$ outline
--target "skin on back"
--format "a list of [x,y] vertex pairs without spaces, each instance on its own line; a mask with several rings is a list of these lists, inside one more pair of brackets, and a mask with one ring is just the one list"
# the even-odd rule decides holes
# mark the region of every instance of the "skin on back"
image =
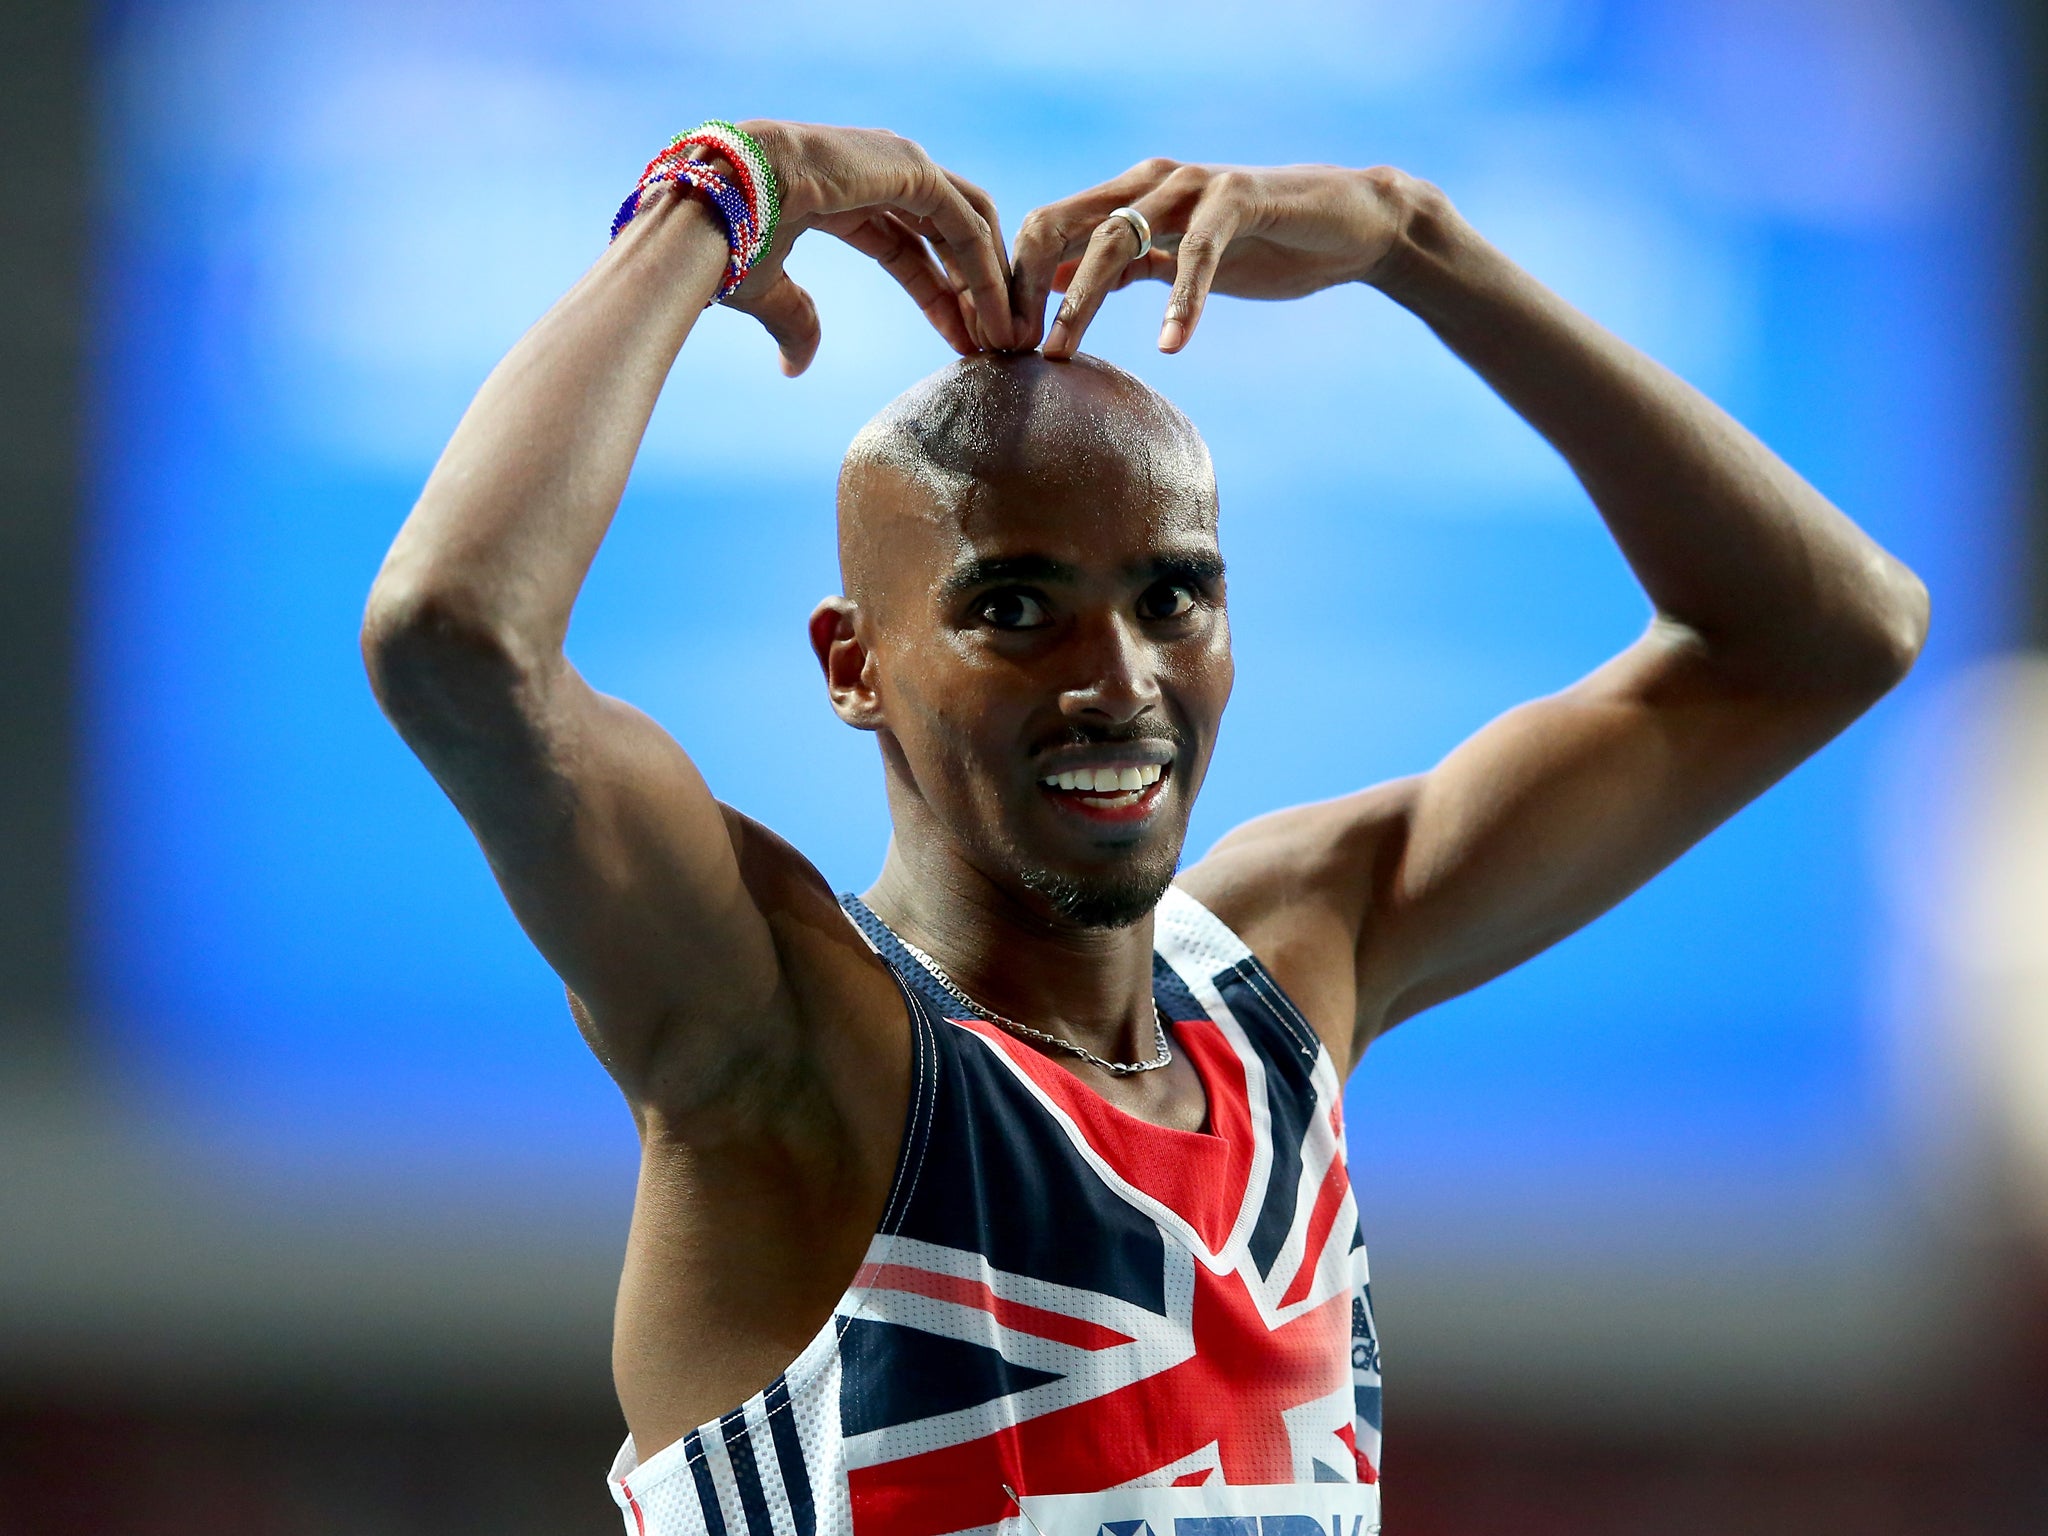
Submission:
[[[1835,733],[1903,674],[1925,633],[1925,597],[1915,579],[1712,404],[1541,289],[1463,224],[1437,191],[1389,170],[1200,168],[1156,160],[1027,218],[1012,265],[987,196],[891,134],[756,122],[785,194],[782,235],[733,303],[764,321],[794,373],[818,345],[816,311],[781,269],[790,243],[811,228],[838,235],[882,262],[965,361],[908,393],[856,440],[840,482],[843,594],[818,605],[809,627],[833,709],[879,742],[895,835],[869,904],[985,1005],[1122,1061],[1151,1055],[1152,908],[1174,873],[1233,682],[1215,489],[1194,428],[1141,382],[1075,351],[1105,293],[1146,276],[1174,281],[1162,349],[1184,347],[1209,289],[1280,298],[1342,281],[1369,282],[1417,313],[1573,463],[1657,612],[1640,641],[1576,686],[1495,720],[1427,774],[1251,822],[1178,878],[1262,957],[1347,1072],[1377,1032],[1522,960],[1609,907]],[[364,623],[364,652],[380,702],[470,824],[520,922],[568,986],[577,1022],[634,1113],[644,1153],[614,1332],[618,1394],[643,1459],[768,1384],[828,1320],[878,1225],[901,1143],[911,1054],[904,997],[801,853],[715,797],[680,745],[645,715],[590,688],[561,652],[576,593],[608,526],[661,384],[725,267],[725,234],[703,204],[656,191],[610,250],[494,371],[455,434],[379,575]],[[1121,1079],[1047,1052],[1114,1105],[1161,1124],[1200,1128],[1207,1110],[1189,1065]],[[1139,258],[1123,204],[1142,207],[1160,244]],[[1069,292],[1042,356],[1045,293],[1062,281]]]

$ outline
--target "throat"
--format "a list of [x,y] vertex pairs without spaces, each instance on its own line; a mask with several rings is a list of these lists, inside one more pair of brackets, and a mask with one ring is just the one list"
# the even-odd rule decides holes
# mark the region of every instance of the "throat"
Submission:
[[1180,1130],[1200,1130],[1206,1119],[1206,1097],[1199,1078],[1175,1047],[1170,1018],[1154,996],[1151,915],[1122,929],[1091,930],[1055,926],[1002,902],[903,900],[909,891],[885,875],[862,901],[934,987],[944,1010],[1055,1066],[1116,1107],[1143,1119]]
[[948,868],[911,874],[893,843],[881,877],[862,899],[873,914],[969,1013],[1019,1024],[1113,1062],[1138,1065],[1156,1058],[1158,1035],[1153,987],[1153,922],[1149,908],[1135,921],[1119,927],[1087,927],[1067,921],[1038,902],[1030,891],[1006,892],[977,871]]

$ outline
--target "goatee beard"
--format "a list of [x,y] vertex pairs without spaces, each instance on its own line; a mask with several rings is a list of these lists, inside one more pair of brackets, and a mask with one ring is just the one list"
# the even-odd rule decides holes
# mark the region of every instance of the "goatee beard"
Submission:
[[1159,868],[1128,869],[1088,881],[1046,870],[1025,870],[1021,877],[1025,887],[1048,902],[1059,915],[1079,927],[1095,929],[1129,928],[1154,910],[1170,885],[1176,870],[1169,864],[1162,872]]

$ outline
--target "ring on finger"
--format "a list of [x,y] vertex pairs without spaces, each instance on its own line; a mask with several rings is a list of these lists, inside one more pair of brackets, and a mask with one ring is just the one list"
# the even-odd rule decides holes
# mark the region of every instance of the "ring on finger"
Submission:
[[1120,219],[1126,224],[1139,243],[1132,260],[1140,259],[1149,254],[1153,247],[1153,239],[1151,227],[1146,217],[1136,207],[1124,206],[1115,209],[1108,215],[1108,219]]

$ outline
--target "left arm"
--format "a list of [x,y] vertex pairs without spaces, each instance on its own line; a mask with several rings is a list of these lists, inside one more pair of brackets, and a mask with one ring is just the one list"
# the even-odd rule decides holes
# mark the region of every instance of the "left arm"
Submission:
[[[1479,236],[1436,189],[1389,169],[1216,170],[1150,161],[1123,178],[1032,216],[1020,236],[1014,288],[1026,319],[1038,284],[1066,277],[1068,294],[1045,350],[1069,354],[1107,291],[1143,276],[1173,280],[1161,348],[1185,346],[1209,290],[1283,298],[1346,280],[1367,281],[1416,314],[1572,465],[1652,602],[1656,616],[1640,640],[1574,686],[1494,720],[1425,775],[1259,819],[1229,835],[1183,881],[1265,957],[1347,1062],[1380,1030],[1513,967],[1612,906],[1850,723],[1909,670],[1926,632],[1927,594],[1916,578],[1712,401],[1554,296]],[[1147,214],[1164,247],[1137,262],[1123,220],[1091,223],[1125,202]]]

